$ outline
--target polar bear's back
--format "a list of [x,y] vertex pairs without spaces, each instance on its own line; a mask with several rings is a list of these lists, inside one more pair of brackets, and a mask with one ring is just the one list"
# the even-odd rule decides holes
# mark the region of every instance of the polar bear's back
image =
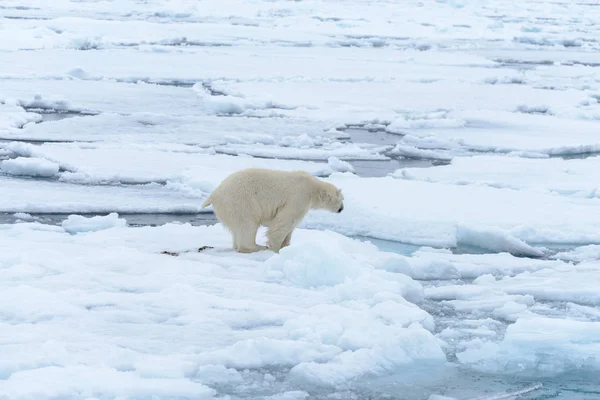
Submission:
[[315,177],[304,171],[284,171],[255,168],[251,168],[235,172],[228,176],[210,195],[214,208],[221,206],[237,210],[255,218],[260,222],[267,221],[273,218],[274,214],[279,209],[287,204],[296,203],[304,207],[310,204],[314,195],[321,182]]

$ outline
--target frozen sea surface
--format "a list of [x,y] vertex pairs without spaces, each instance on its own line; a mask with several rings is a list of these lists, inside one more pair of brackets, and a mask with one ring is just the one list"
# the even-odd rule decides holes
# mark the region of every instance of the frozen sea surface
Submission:
[[[600,383],[600,200],[598,178],[600,147],[600,9],[596,1],[437,0],[376,2],[191,0],[146,1],[4,0],[0,5],[0,276],[0,397],[10,399],[401,399],[405,400],[600,399]],[[305,170],[344,189],[344,213],[309,212],[290,245],[277,255],[267,251],[246,255],[231,252],[229,236],[201,202],[229,173],[248,167]]]

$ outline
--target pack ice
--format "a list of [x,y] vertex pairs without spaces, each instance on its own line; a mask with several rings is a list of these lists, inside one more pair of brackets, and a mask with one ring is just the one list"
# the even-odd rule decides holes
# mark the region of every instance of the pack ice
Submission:
[[[3,0],[0,5],[0,391],[1,399],[230,399],[395,399],[418,400],[453,399],[584,399],[596,397],[600,381],[600,197],[599,180],[600,128],[600,9],[596,1],[434,0],[379,1],[187,0],[145,1]],[[343,189],[345,207],[341,215],[311,210],[281,253],[238,254],[231,249],[231,237],[202,203],[229,173],[251,167],[306,171]],[[266,242],[261,227],[257,243]]]

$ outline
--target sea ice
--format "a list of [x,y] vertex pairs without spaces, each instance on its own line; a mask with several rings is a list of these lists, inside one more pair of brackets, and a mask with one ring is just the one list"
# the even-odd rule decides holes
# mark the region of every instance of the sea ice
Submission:
[[[546,376],[540,397],[562,396],[593,395],[598,373],[599,269],[598,158],[600,134],[599,8],[590,0],[576,2],[427,0],[361,2],[204,0],[136,1],[2,0],[0,48],[0,218],[15,224],[0,224],[0,393],[12,399],[80,398],[277,399],[354,399],[384,397],[423,400],[436,393],[458,399],[497,399],[529,393]],[[277,255],[267,251],[243,255],[232,251],[230,234],[219,224],[207,227],[176,223],[135,228],[127,226],[125,213],[145,213],[149,224],[180,217],[154,213],[199,213],[202,200],[231,172],[251,166],[281,169],[302,169],[335,184],[344,190],[345,210],[341,215],[312,210],[294,233],[292,244]],[[428,169],[404,168],[385,178],[360,178],[367,165],[381,176],[407,165],[435,165]],[[52,219],[35,213],[68,213],[58,226],[43,224]],[[393,254],[340,234],[365,237]]]
[[[1,364],[6,378],[0,383],[3,393],[15,396],[75,396],[82,391],[90,395],[141,396],[150,392],[187,398],[212,395],[211,385],[240,384],[240,375],[231,369],[261,368],[289,374],[291,391],[311,383],[329,387],[365,376],[377,376],[424,363],[444,365],[445,358],[437,340],[430,331],[434,326],[431,316],[412,302],[422,298],[422,286],[408,277],[376,268],[383,255],[373,246],[329,232],[296,231],[293,244],[277,255],[267,251],[247,256],[229,250],[229,234],[219,225],[210,227],[170,224],[159,227],[129,228],[115,214],[99,218],[69,217],[61,228],[41,229],[39,224],[1,225],[0,262],[4,267],[3,297],[1,312],[6,318],[3,329],[7,347]],[[22,385],[25,378],[41,382],[52,376],[55,385]],[[158,254],[163,250],[182,251],[179,257]],[[204,244],[215,248],[198,253],[195,249]],[[67,380],[66,376],[79,376],[82,380]],[[69,235],[69,232],[87,232],[83,235]],[[180,389],[168,392],[173,384]],[[215,382],[217,367],[221,377]]]
[[600,245],[588,245],[586,246],[581,246],[571,250],[567,251],[560,252],[553,255],[552,258],[568,261],[573,261],[580,262],[594,260],[600,260]]
[[403,180],[389,177],[379,178],[360,178],[353,175],[337,173],[326,179],[343,189],[345,197],[345,215],[316,211],[309,213],[303,222],[303,226],[313,228],[325,228],[349,235],[367,236],[413,244],[440,247],[455,247],[460,244],[473,245],[494,251],[505,251],[536,256],[542,255],[544,250],[532,247],[536,243],[587,243],[600,241],[595,220],[597,204],[595,199],[575,199],[550,194],[470,185],[466,186]]
[[10,178],[0,175],[0,185],[2,192],[0,199],[0,212],[55,213],[137,213],[201,212],[201,198],[203,191],[199,196],[193,192],[180,190],[158,185],[146,185],[124,186],[109,185],[103,186],[75,185],[70,183],[46,181],[36,181],[32,182],[28,179],[18,179]]
[[6,174],[22,176],[41,177],[51,177],[59,173],[59,166],[58,164],[43,158],[39,158],[17,157],[17,158],[5,160],[0,163],[0,170]]
[[39,122],[43,118],[39,114],[28,112],[22,108],[16,100],[12,99],[4,99],[1,97],[3,93],[0,93],[0,133],[7,132],[16,132],[18,128],[21,128],[32,122]]
[[[60,174],[59,179],[65,182],[90,183],[147,183],[182,182],[193,188],[209,191],[218,185],[222,179],[236,170],[253,167],[289,169],[301,169],[317,175],[328,175],[333,171],[327,164],[293,160],[286,162],[279,160],[221,155],[208,150],[192,146],[174,146],[122,144],[111,143],[107,144],[97,143],[85,144],[73,143],[62,144],[49,143],[41,145],[34,145],[17,142],[4,145],[16,154],[26,156],[42,157],[58,164],[67,171]],[[157,164],[162,167],[157,169]]]
[[591,157],[583,159],[564,160],[559,158],[546,158],[536,159],[528,158],[485,155],[485,156],[455,157],[450,165],[427,169],[419,168],[409,168],[397,170],[392,176],[404,179],[444,183],[482,185],[499,188],[524,189],[541,192],[545,191],[568,196],[581,197],[600,197],[600,191],[597,182],[600,178],[600,157]]
[[461,362],[478,370],[503,374],[533,374],[555,376],[564,372],[582,370],[588,370],[597,371],[600,367],[598,335],[600,331],[600,322],[584,322],[560,318],[555,318],[533,317],[535,318],[523,318],[508,327],[503,341],[498,344],[486,343],[477,348],[468,349],[457,355]]
[[97,216],[89,218],[78,215],[70,215],[67,219],[62,222],[62,226],[65,231],[71,234],[96,231],[116,227],[122,227],[126,226],[126,220],[119,218],[118,213],[111,213],[105,216]]

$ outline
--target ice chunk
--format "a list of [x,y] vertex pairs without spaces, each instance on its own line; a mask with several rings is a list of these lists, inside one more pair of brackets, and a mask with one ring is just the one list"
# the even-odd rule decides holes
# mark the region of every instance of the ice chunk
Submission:
[[495,227],[476,227],[459,224],[457,230],[457,243],[463,244],[499,252],[508,252],[515,255],[522,255],[538,257],[544,256],[544,252],[540,249],[534,248],[523,241],[514,237],[507,232]]
[[198,359],[202,364],[209,365],[216,364],[225,366],[229,368],[262,368],[270,365],[293,366],[305,361],[325,362],[340,353],[340,349],[336,346],[321,343],[297,340],[283,339],[275,339],[263,337],[241,340],[228,347],[202,354]]
[[48,99],[44,98],[41,94],[35,94],[32,100],[20,100],[21,107],[30,108],[36,108],[48,110],[74,110],[78,112],[79,108],[73,107],[69,101],[65,99],[59,98],[52,98]]
[[80,67],[76,67],[72,69],[70,69],[66,74],[74,78],[81,79],[90,79],[91,77],[90,75],[84,68]]
[[600,335],[600,322],[587,322],[564,319],[540,317],[532,318],[522,318],[508,327],[503,341],[499,344],[491,343],[486,343],[477,348],[471,348],[457,354],[459,361],[481,371],[505,374],[526,373],[540,374],[554,376],[558,374],[583,370],[589,370],[596,371],[600,370],[600,343],[598,339]]
[[337,356],[330,363],[305,362],[297,365],[289,373],[294,380],[320,385],[334,385],[361,377],[393,372],[408,365],[412,368],[417,368],[421,365],[427,365],[431,363],[438,364],[444,361],[445,357],[436,340],[431,334],[416,324],[406,329],[397,331],[381,344],[373,347],[344,352]]
[[87,232],[91,232],[118,227],[125,227],[127,224],[125,219],[119,218],[118,213],[111,213],[105,216],[96,216],[88,218],[80,215],[70,215],[67,219],[62,222],[62,227],[69,233],[73,234]]
[[349,278],[355,278],[361,271],[362,267],[356,260],[349,255],[340,258],[341,252],[332,250],[323,246],[305,246],[298,245],[287,247],[282,249],[279,254],[271,258],[265,263],[266,267],[271,269],[271,275],[275,276],[276,272],[295,285],[308,288],[312,287],[331,286],[345,282]]
[[413,272],[412,277],[416,279],[426,280],[431,279],[452,279],[460,277],[460,272],[452,263],[446,260],[439,260],[435,259],[425,260],[421,260],[417,258],[410,258],[409,264]]
[[31,220],[35,218],[30,214],[21,212],[20,212],[18,212],[13,214],[15,217],[24,220]]
[[283,136],[279,142],[279,145],[288,147],[305,148],[310,148],[323,144],[322,141],[317,138],[312,137],[306,134],[304,134],[297,136]]
[[192,87],[202,100],[203,103],[209,112],[219,115],[224,114],[228,115],[237,114],[242,114],[248,110],[286,109],[293,109],[297,107],[293,106],[287,106],[270,100],[256,99],[251,99],[243,97],[226,94],[214,95],[202,84],[196,84]]
[[597,289],[600,284],[600,276],[597,262],[588,262],[575,265],[565,264],[555,269],[547,268],[532,272],[525,272],[511,277],[507,276],[502,279],[491,282],[480,282],[482,285],[511,294],[534,296],[537,300],[552,301],[570,301],[575,303],[596,306],[600,305],[600,294]]
[[504,320],[515,321],[517,320],[519,315],[528,309],[527,305],[522,303],[518,303],[514,301],[510,301],[506,303],[501,307],[497,308],[493,311],[493,315]]
[[19,106],[19,102],[14,99],[7,99],[3,101],[0,97],[0,132],[5,131],[15,133],[17,128],[21,128],[26,125],[33,122],[38,122],[42,120],[42,116],[35,113],[28,112],[23,108]]
[[211,385],[220,384],[224,384],[239,383],[243,381],[242,375],[235,369],[231,368],[227,368],[222,365],[202,365],[197,367],[195,376],[198,381]]
[[589,245],[585,246],[581,246],[569,251],[560,252],[550,257],[551,258],[568,261],[573,261],[580,262],[594,260],[600,260],[600,245]]
[[6,174],[23,176],[44,177],[50,177],[56,175],[59,171],[59,166],[58,164],[43,158],[16,157],[18,158],[5,160],[0,163],[0,170]]
[[340,160],[339,158],[335,157],[329,157],[327,161],[327,162],[329,166],[333,171],[340,172],[354,172],[354,168],[349,162]]
[[436,159],[439,160],[451,160],[454,156],[453,152],[442,150],[437,150],[421,149],[411,146],[404,145],[400,142],[391,150],[391,154],[403,157],[412,158]]

